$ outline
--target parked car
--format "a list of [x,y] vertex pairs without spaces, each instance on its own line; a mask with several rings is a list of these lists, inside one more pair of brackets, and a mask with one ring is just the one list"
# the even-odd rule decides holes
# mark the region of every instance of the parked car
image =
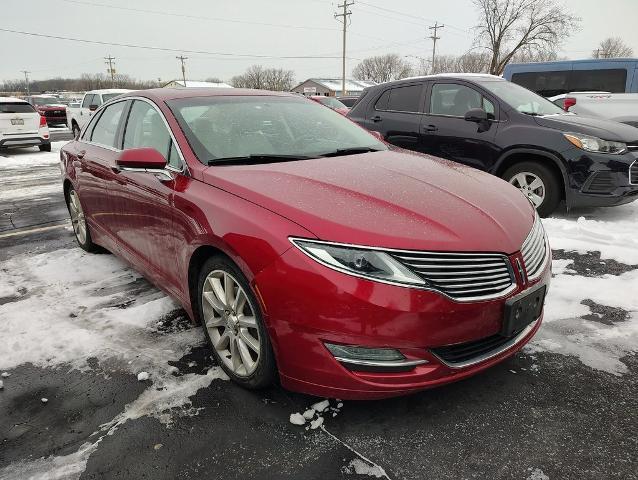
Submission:
[[126,89],[102,89],[100,90],[93,90],[88,92],[83,96],[80,107],[72,107],[69,105],[66,109],[67,124],[72,130],[74,138],[78,138],[82,129],[88,122],[96,109],[101,105],[118,96],[131,91]]
[[548,99],[566,111],[580,115],[611,120],[638,127],[638,94],[614,94],[607,92],[572,92],[548,98]]
[[638,129],[615,122],[569,114],[546,99],[518,85],[495,76],[470,74],[453,74],[412,78],[375,86],[365,90],[363,97],[348,114],[349,118],[368,129],[380,132],[389,143],[405,148],[449,159],[487,171],[513,184],[532,201],[541,216],[550,215],[564,198],[568,208],[580,206],[611,206],[631,202],[638,198],[638,179],[635,162],[638,157]]
[[34,107],[27,101],[11,97],[0,97],[0,149],[12,147],[21,147],[38,146],[41,151],[51,151],[50,137],[46,119],[36,111]]
[[33,95],[25,98],[27,101],[35,107],[39,114],[45,117],[47,124],[52,126],[55,125],[67,125],[66,109],[66,105],[63,104],[57,96],[42,94],[44,95]]
[[359,96],[338,96],[340,97],[336,97],[336,99],[349,108],[352,108],[359,98]]
[[557,61],[506,65],[503,74],[504,78],[531,90],[545,97],[550,97],[571,92],[582,91],[607,91],[613,93],[638,93],[638,59],[633,58],[617,58],[613,59],[596,59]]
[[334,97],[317,95],[308,97],[312,100],[334,110],[343,115],[347,114],[350,109]]
[[250,389],[269,385],[278,375],[284,387],[316,395],[365,399],[398,395],[466,378],[515,354],[534,334],[541,324],[543,302],[550,276],[551,254],[542,225],[529,202],[512,186],[478,170],[390,147],[347,119],[294,94],[234,89],[155,89],[126,94],[100,107],[78,140],[69,142],[61,150],[64,190],[78,244],[88,252],[100,245],[118,254],[180,302],[193,320],[202,324],[216,361],[234,381]]

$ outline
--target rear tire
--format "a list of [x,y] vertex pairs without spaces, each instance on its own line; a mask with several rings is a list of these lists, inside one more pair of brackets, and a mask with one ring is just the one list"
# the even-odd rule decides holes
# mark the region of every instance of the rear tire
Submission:
[[80,136],[81,130],[77,124],[78,123],[73,122],[72,125],[72,130],[73,136],[75,140],[78,140]]
[[204,332],[216,361],[230,378],[244,388],[251,389],[265,388],[273,384],[277,376],[277,368],[271,342],[265,326],[260,306],[247,280],[239,268],[226,257],[221,255],[217,255],[208,259],[203,265],[199,273],[197,287],[198,311]]
[[89,227],[85,217],[83,208],[80,201],[79,196],[72,186],[70,187],[65,196],[67,205],[71,218],[73,228],[78,245],[87,252],[94,253],[100,250],[99,246],[93,243]]
[[535,206],[539,216],[544,218],[548,216],[556,210],[562,198],[561,183],[554,172],[551,169],[540,163],[535,161],[525,161],[515,164],[507,169],[503,174],[502,178],[518,188]]
[[51,152],[51,145],[50,143],[48,144],[39,145],[39,150],[42,151],[47,152]]

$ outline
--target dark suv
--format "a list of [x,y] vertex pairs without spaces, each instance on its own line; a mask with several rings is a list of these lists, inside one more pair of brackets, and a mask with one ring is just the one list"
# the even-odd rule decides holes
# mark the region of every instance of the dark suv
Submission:
[[475,74],[437,75],[407,79],[374,86],[364,90],[362,96],[347,116],[367,129],[380,132],[388,143],[401,147],[449,159],[487,171],[502,178],[516,186],[533,202],[542,217],[552,213],[563,198],[568,208],[578,206],[612,206],[630,202],[638,198],[638,128],[610,121],[579,116],[567,113],[552,103],[525,88],[495,76]]

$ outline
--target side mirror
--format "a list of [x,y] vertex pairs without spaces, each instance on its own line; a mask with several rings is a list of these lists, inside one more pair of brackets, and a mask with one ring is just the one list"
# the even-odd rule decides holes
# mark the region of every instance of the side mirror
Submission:
[[374,136],[377,140],[384,142],[385,142],[385,139],[382,133],[378,131],[370,130],[369,133]]
[[98,107],[99,106],[95,104],[91,104],[90,106],[89,104],[89,110],[91,111],[95,111]]
[[473,108],[466,112],[464,118],[467,121],[478,123],[484,122],[488,120],[488,115],[486,111],[481,108]]
[[116,159],[116,163],[118,167],[124,170],[128,169],[153,170],[162,170],[166,167],[167,161],[160,152],[153,148],[136,148],[121,151]]

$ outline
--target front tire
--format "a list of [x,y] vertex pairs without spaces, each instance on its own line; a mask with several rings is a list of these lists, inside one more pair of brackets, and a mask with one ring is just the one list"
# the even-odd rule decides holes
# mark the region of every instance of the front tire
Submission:
[[236,265],[224,256],[213,256],[206,261],[200,271],[198,279],[198,309],[203,328],[215,359],[230,378],[243,387],[250,389],[264,388],[274,383],[277,371],[275,359],[270,340],[259,304],[246,278]]
[[51,144],[49,143],[47,144],[39,145],[39,150],[42,151],[47,152],[51,152]]
[[546,217],[555,211],[561,200],[562,195],[560,182],[555,173],[544,165],[535,161],[524,161],[516,164],[507,169],[503,175],[504,179],[519,189],[532,203],[535,207],[540,217]]
[[87,252],[93,253],[99,251],[99,247],[93,243],[90,232],[80,200],[79,196],[72,186],[68,191],[66,197],[67,207],[69,211],[73,228],[78,245]]

